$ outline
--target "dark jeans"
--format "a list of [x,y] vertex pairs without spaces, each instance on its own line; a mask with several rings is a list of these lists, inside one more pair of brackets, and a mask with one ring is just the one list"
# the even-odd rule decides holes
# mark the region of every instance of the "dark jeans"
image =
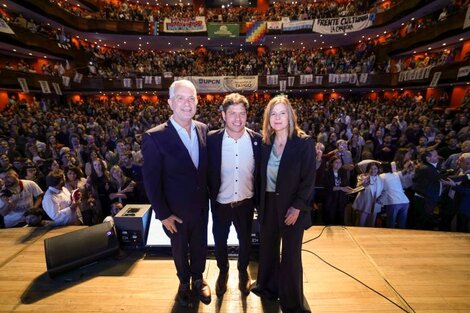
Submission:
[[396,227],[403,229],[406,227],[406,223],[409,205],[409,203],[402,203],[400,204],[387,205],[386,207],[387,221],[387,227],[390,228],[398,228]]
[[239,243],[238,262],[237,267],[239,271],[246,271],[249,263],[251,244],[251,233],[253,220],[254,206],[252,199],[245,199],[240,205],[233,207],[227,204],[222,204],[215,202],[212,209],[213,223],[212,231],[213,231],[215,246],[215,256],[217,261],[217,265],[220,271],[228,271],[229,266],[227,240],[232,222],[236,230]]

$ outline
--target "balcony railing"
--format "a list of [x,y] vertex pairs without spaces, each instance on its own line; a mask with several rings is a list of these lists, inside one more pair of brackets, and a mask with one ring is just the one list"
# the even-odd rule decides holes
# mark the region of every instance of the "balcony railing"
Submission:
[[[131,78],[132,83],[130,88],[125,88],[123,79],[107,79],[95,77],[84,77],[80,84],[73,82],[73,77],[70,77],[71,82],[68,87],[63,85],[61,77],[21,72],[17,71],[1,69],[0,74],[2,78],[0,81],[0,89],[9,89],[22,90],[17,78],[25,78],[30,90],[34,92],[41,90],[39,81],[44,80],[50,83],[55,82],[59,83],[64,93],[73,92],[95,93],[100,92],[116,92],[114,91],[127,92],[144,91],[153,92],[166,93],[170,85],[173,81],[173,78],[166,78],[162,77],[161,84],[157,85],[153,83],[150,85],[143,84],[142,89],[136,88],[135,76]],[[306,84],[300,84],[299,76],[293,76],[295,77],[293,86],[286,86],[286,92],[306,89],[310,91],[340,89],[371,88],[398,88],[410,86],[421,86],[425,87],[429,86],[436,72],[441,72],[441,74],[438,85],[467,81],[469,76],[457,78],[458,71],[461,67],[470,65],[470,62],[462,62],[464,61],[434,67],[430,70],[427,76],[418,80],[413,74],[413,78],[400,79],[400,73],[395,73],[391,74],[387,73],[368,74],[367,80],[358,84],[354,83],[329,83],[329,75],[315,75],[322,76],[322,80],[321,84],[315,83],[315,80]],[[266,76],[258,76],[258,91],[263,91],[274,92],[280,90],[279,84],[275,85],[268,85]],[[278,81],[287,80],[289,76],[278,76]]]

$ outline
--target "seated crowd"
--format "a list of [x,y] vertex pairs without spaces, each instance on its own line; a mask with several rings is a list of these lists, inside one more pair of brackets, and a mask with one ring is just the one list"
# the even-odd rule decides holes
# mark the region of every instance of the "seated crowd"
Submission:
[[120,78],[147,75],[161,75],[167,71],[176,76],[205,75],[212,76],[215,72],[219,75],[285,75],[347,73],[370,73],[375,71],[375,55],[371,50],[370,46],[364,44],[354,48],[316,49],[309,50],[303,49],[271,50],[258,53],[249,51],[226,50],[210,50],[200,49],[185,51],[156,51],[142,50],[129,52],[124,50],[108,49],[95,53],[88,67],[89,75],[107,78]]
[[227,5],[222,8],[202,8],[195,10],[192,5],[184,5],[164,6],[125,2],[105,1],[104,5],[100,7],[98,11],[93,11],[72,3],[62,0],[51,0],[51,2],[70,13],[85,18],[118,20],[125,21],[146,21],[150,22],[162,20],[165,18],[193,18],[197,16],[206,16],[208,22],[241,22],[257,20],[276,21],[280,21],[283,17],[287,17],[291,20],[301,20],[365,14],[370,12],[379,13],[389,9],[399,1],[370,1],[366,0],[356,1],[340,1],[342,0],[323,2],[325,1],[315,2],[306,1],[294,2],[274,2],[269,8],[267,12],[259,12],[253,7],[240,7]]
[[[350,73],[394,73],[406,70],[450,63],[454,62],[461,46],[442,49],[430,52],[419,58],[412,56],[400,57],[376,63],[374,51],[383,43],[387,43],[444,20],[450,16],[467,8],[470,0],[465,1],[453,1],[444,8],[442,12],[435,12],[425,17],[407,22],[400,28],[385,35],[386,39],[376,38],[362,40],[359,44],[349,47],[336,47],[332,49],[288,49],[266,50],[262,52],[230,50],[208,50],[204,49],[186,50],[176,52],[139,50],[131,51],[107,48],[79,38],[74,42],[79,45],[72,44],[72,37],[61,29],[54,28],[42,22],[38,22],[21,14],[8,13],[4,10],[0,10],[2,18],[9,23],[28,29],[33,33],[39,33],[59,42],[64,47],[77,48],[88,53],[90,59],[86,65],[74,64],[83,74],[83,69],[88,69],[88,75],[106,78],[120,78],[144,75],[161,75],[170,71],[174,76],[209,75],[216,73],[223,75],[288,75],[311,74],[316,75]],[[62,76],[70,66],[61,62],[48,62],[37,69],[28,61],[12,59],[2,65],[7,69],[41,74]],[[294,10],[301,8],[303,3],[297,6],[275,3],[270,10],[287,6]],[[319,2],[318,6],[346,6],[352,2],[337,4]],[[119,7],[128,8],[138,4],[122,3]],[[438,14],[444,16],[446,18],[437,18]],[[468,60],[468,56],[464,56],[463,60]]]
[[[309,98],[292,98],[291,101],[297,112],[301,128],[316,139],[317,161],[316,193],[312,197],[313,216],[317,224],[377,226],[469,231],[468,219],[470,212],[462,211],[462,192],[468,192],[467,186],[438,176],[434,182],[423,168],[436,163],[446,175],[468,174],[470,169],[470,123],[469,119],[470,95],[466,96],[464,102],[458,111],[436,111],[436,101],[426,101],[419,94],[414,97],[404,95],[388,100],[341,98],[319,101]],[[61,104],[46,100],[18,101],[12,98],[9,105],[0,117],[0,123],[4,126],[0,131],[0,214],[3,227],[51,224],[55,225],[78,224],[93,225],[118,212],[126,203],[148,203],[142,181],[142,158],[140,147],[143,133],[148,129],[167,120],[171,114],[165,99],[151,101],[145,98],[135,98],[131,104],[125,104],[117,97],[106,97],[101,100],[90,98],[75,103]],[[199,107],[196,119],[215,129],[224,126],[218,109],[223,96],[217,95],[211,97],[199,97]],[[250,104],[247,126],[256,131],[260,131],[262,113],[267,101],[263,95],[249,95]],[[441,187],[430,212],[428,202],[423,204],[420,197],[426,197],[430,181]],[[371,201],[377,205],[372,212],[364,210],[364,204]],[[457,226],[452,223],[456,216]]]

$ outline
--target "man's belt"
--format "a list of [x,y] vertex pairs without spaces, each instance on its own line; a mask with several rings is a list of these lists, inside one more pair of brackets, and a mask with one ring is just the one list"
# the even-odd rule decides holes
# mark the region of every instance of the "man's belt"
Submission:
[[236,201],[224,204],[222,203],[217,202],[217,204],[218,206],[223,208],[224,207],[234,208],[239,207],[252,201],[252,198],[248,198],[238,201]]

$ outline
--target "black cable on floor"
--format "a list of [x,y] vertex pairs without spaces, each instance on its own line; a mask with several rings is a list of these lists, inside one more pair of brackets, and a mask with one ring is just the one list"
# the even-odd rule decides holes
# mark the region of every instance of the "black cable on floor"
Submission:
[[[325,260],[315,253],[307,249],[302,249],[302,251],[312,254],[329,266],[351,278],[388,301],[400,309],[405,312],[410,313],[409,311],[393,301],[389,298],[381,293],[370,287],[361,281],[350,274],[333,265]],[[393,286],[385,279],[384,279],[388,286],[393,289],[393,290],[404,303],[410,308],[413,313],[417,313],[414,310],[409,304]],[[302,243],[304,244],[308,243],[317,239],[321,237],[324,231],[328,226],[324,226],[319,235]],[[342,227],[343,229],[346,227]]]

